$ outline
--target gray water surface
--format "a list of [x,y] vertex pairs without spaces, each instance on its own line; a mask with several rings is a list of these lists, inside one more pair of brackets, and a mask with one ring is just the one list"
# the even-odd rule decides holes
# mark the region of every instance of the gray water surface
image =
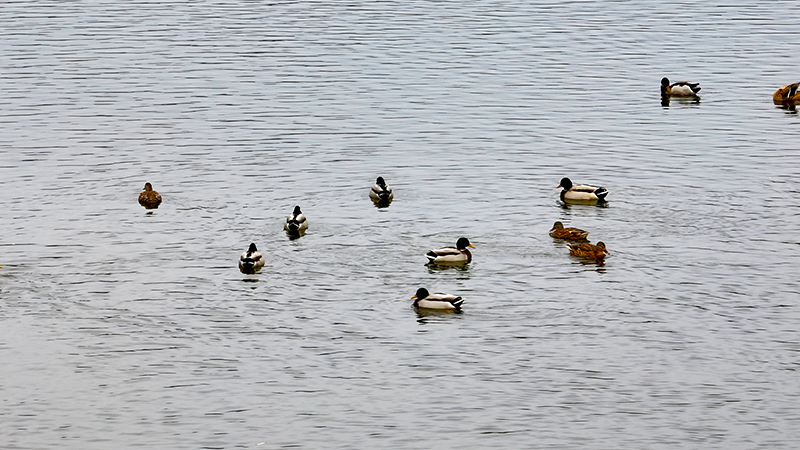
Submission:
[[[798,3],[686,2],[277,2],[229,1],[39,2],[21,0],[0,5],[0,208],[0,449],[448,448],[538,449],[794,449],[800,440],[799,254],[798,114],[772,105],[771,94],[781,85],[798,81]],[[603,265],[577,260],[547,233],[555,220],[585,229],[612,252]],[[563,176],[609,188],[608,206],[564,206],[555,185]],[[426,268],[424,253],[463,236],[476,246],[468,268]],[[463,314],[415,313],[410,298],[420,286],[464,296]],[[701,100],[661,103],[658,88],[661,77],[701,82]],[[298,204],[311,222],[307,235],[293,241],[282,231],[282,219]],[[241,275],[235,261],[252,241],[267,258],[260,275]],[[375,208],[366,195],[378,175],[394,188],[395,200],[389,208]],[[161,208],[148,212],[135,201],[146,181],[164,196]]]

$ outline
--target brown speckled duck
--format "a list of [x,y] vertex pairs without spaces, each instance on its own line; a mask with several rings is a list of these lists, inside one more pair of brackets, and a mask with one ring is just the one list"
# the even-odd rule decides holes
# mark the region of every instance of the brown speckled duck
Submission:
[[776,105],[783,105],[800,103],[800,92],[798,92],[798,87],[800,87],[800,82],[792,84],[783,86],[776,91],[773,95],[773,100]]
[[162,201],[161,195],[157,192],[153,190],[151,183],[147,182],[144,186],[143,190],[140,194],[138,198],[138,202],[147,209],[153,209],[158,208]]
[[601,260],[609,253],[604,243],[600,242],[594,245],[587,242],[583,243],[567,244],[571,255],[583,258]]
[[565,228],[561,221],[556,221],[553,226],[549,233],[551,237],[559,239],[575,241],[583,241],[587,240],[588,232],[577,228],[569,227]]

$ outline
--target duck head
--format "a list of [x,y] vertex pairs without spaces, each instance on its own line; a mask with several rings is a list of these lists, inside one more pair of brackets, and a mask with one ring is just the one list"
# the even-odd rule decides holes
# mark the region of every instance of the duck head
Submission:
[[416,294],[411,297],[413,299],[421,300],[428,297],[430,295],[427,289],[425,288],[419,288],[416,293]]
[[572,188],[573,184],[569,178],[565,177],[561,179],[560,184],[556,187],[559,188],[563,188],[566,190],[568,190]]
[[468,247],[475,248],[469,241],[467,237],[462,237],[457,240],[456,244],[456,248],[460,250],[464,250]]

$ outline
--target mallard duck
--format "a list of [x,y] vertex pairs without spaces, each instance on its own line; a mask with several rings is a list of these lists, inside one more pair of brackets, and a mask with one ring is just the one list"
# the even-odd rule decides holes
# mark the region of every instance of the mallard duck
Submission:
[[285,221],[284,228],[287,232],[294,234],[298,234],[304,232],[308,227],[308,222],[302,212],[299,206],[295,206],[293,212],[287,217]]
[[800,103],[800,92],[798,92],[798,87],[800,87],[800,82],[792,84],[783,86],[776,91],[773,95],[773,100],[775,104],[791,104]]
[[390,203],[393,199],[393,193],[391,187],[388,186],[383,178],[384,177],[378,177],[375,185],[373,185],[371,189],[369,194],[370,198],[373,202],[382,204],[386,204]]
[[661,93],[662,97],[695,97],[701,89],[698,83],[691,83],[683,81],[670,84],[669,78],[665,77],[661,81]]
[[571,255],[579,257],[600,260],[609,254],[608,250],[603,242],[599,242],[595,245],[586,242],[582,243],[567,244]]
[[261,254],[259,253],[255,244],[251,243],[247,251],[244,252],[240,257],[239,264],[239,268],[242,273],[249,274],[253,274],[260,270],[264,266],[265,262]]
[[463,263],[465,264],[471,262],[472,256],[467,247],[475,248],[469,241],[467,238],[463,237],[457,240],[456,247],[446,247],[438,249],[430,250],[426,253],[426,257],[429,259],[428,264],[454,264]]
[[415,299],[413,306],[416,308],[435,310],[452,311],[460,311],[464,301],[462,297],[449,294],[439,293],[430,294],[426,288],[419,288],[416,293],[411,299]]
[[561,221],[556,221],[553,226],[549,233],[551,237],[559,239],[577,241],[583,241],[587,239],[589,232],[576,228],[571,227],[565,228]]
[[582,203],[604,203],[608,192],[605,188],[596,186],[586,185],[574,185],[570,179],[565,177],[561,179],[560,183],[556,188],[563,188],[563,189],[560,195],[561,200],[565,202]]
[[153,209],[158,208],[162,201],[161,195],[157,192],[153,190],[151,183],[146,182],[143,189],[138,198],[138,202],[147,209]]

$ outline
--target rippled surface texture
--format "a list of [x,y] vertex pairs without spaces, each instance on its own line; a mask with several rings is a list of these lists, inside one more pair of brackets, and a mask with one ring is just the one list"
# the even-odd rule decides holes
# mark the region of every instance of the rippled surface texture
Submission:
[[[0,100],[0,337],[1,449],[453,448],[534,449],[794,449],[800,440],[800,351],[798,293],[800,203],[797,113],[772,105],[772,91],[799,78],[797,3],[621,2],[410,2],[88,1],[70,2],[10,1],[0,6],[0,48],[3,94]],[[585,229],[612,252],[603,266],[578,261],[547,232],[556,220]],[[561,206],[556,185],[563,176],[609,188],[608,207]],[[476,246],[473,263],[463,270],[426,268],[426,250],[452,244],[462,235]],[[417,314],[409,299],[420,286],[464,296],[464,314]],[[661,77],[702,83],[700,102],[659,102]],[[254,241],[267,260],[260,275],[239,274],[236,259]],[[282,230],[282,220],[299,204],[311,223],[307,235],[291,241]],[[377,175],[385,177],[396,193],[391,207],[376,209],[366,196]],[[136,200],[146,181],[163,195],[163,204],[149,214]]]

